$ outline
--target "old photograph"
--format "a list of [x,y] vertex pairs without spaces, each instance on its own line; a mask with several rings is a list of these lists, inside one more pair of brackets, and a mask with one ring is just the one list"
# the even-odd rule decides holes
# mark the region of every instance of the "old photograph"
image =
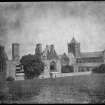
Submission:
[[79,103],[80,104],[88,104],[105,103],[105,1],[83,1],[53,2],[48,2],[0,2],[0,104],[4,103],[11,104],[15,103],[18,104],[40,104],[44,103],[49,104],[57,104],[61,103],[66,104],[66,103],[73,104]]

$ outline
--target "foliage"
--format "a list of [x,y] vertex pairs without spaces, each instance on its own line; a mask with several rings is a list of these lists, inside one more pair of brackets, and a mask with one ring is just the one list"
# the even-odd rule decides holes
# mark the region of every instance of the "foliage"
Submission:
[[105,64],[104,64],[100,65],[100,66],[93,69],[92,72],[95,73],[105,73]]
[[73,66],[65,65],[66,66],[62,66],[61,71],[63,73],[69,73],[74,71],[73,68]]
[[23,56],[20,61],[23,66],[24,71],[25,75],[26,78],[29,79],[34,79],[32,78],[37,77],[43,72],[44,68],[44,64],[41,59],[38,55],[33,55],[29,54],[24,56]]
[[2,72],[6,71],[6,60],[8,59],[5,51],[3,46],[0,46],[0,72]]
[[14,81],[14,78],[13,77],[9,77],[5,80],[10,81]]

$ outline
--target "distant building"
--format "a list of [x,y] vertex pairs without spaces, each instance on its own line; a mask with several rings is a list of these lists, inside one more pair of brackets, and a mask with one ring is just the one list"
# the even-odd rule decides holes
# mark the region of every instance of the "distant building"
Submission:
[[73,37],[72,41],[68,44],[68,53],[72,53],[74,56],[74,61],[75,59],[74,66],[74,67],[77,73],[78,72],[91,71],[92,69],[99,66],[104,63],[105,63],[104,60],[105,62],[105,51],[103,50],[104,51],[92,52],[81,52],[80,49],[80,43],[78,43]]
[[79,57],[80,55],[80,43],[77,42],[74,37],[73,37],[71,41],[68,45],[68,53],[72,53],[75,57]]
[[[76,41],[77,40],[73,37],[70,43],[69,42],[67,46],[68,48],[68,54],[64,53],[62,55],[58,55],[53,44],[49,45],[46,45],[46,47],[43,51],[42,48],[42,44],[40,43],[36,44],[35,53],[35,55],[37,55],[41,58],[44,63],[45,67],[44,66],[44,71],[41,75],[40,78],[47,78],[55,76],[56,78],[59,74],[59,76],[63,74],[62,72],[62,68],[65,68],[65,66],[69,68],[73,68],[73,70],[70,70],[69,74],[70,73],[86,72],[90,71],[89,72],[94,68],[100,66],[100,65],[105,63],[105,50],[96,52],[81,52],[80,45],[80,43]],[[11,76],[16,79],[24,79],[24,70],[22,69],[22,65],[20,63],[20,59],[19,54],[20,56],[19,48],[19,44],[17,43],[13,43],[12,46],[12,60],[7,60],[7,77]],[[63,70],[64,72],[64,69]]]
[[44,49],[42,56],[43,54],[43,61],[45,64],[45,69],[43,74],[45,77],[49,76],[49,78],[51,73],[56,74],[62,74],[61,69],[64,66],[68,65],[72,67],[73,67],[74,74],[76,71],[76,73],[79,72],[86,72],[90,71],[94,68],[100,66],[100,65],[105,63],[105,50],[96,52],[81,52],[80,47],[80,43],[76,41],[74,37],[73,37],[70,43],[68,43],[68,54],[64,53],[63,55],[58,55],[55,50],[54,47],[54,45],[46,46],[45,51]]
[[57,75],[55,74],[60,73],[61,69],[61,63],[58,55],[55,50],[53,43],[52,45],[46,45],[46,47],[42,54],[42,59],[45,65],[44,73],[43,74],[44,78],[51,77],[52,74]]

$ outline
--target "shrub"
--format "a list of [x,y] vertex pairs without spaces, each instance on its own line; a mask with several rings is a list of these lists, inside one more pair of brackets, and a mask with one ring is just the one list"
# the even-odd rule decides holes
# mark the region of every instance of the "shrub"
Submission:
[[13,77],[9,77],[5,80],[10,81],[14,81],[14,78]]
[[105,73],[105,64],[104,64],[100,65],[100,66],[93,69],[92,72],[95,73]]

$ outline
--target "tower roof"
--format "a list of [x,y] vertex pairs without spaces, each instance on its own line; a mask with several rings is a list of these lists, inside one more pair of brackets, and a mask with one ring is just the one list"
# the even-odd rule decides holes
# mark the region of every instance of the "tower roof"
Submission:
[[19,43],[12,43],[13,47],[15,45],[19,46]]
[[71,43],[78,43],[74,37],[73,37],[71,41]]

